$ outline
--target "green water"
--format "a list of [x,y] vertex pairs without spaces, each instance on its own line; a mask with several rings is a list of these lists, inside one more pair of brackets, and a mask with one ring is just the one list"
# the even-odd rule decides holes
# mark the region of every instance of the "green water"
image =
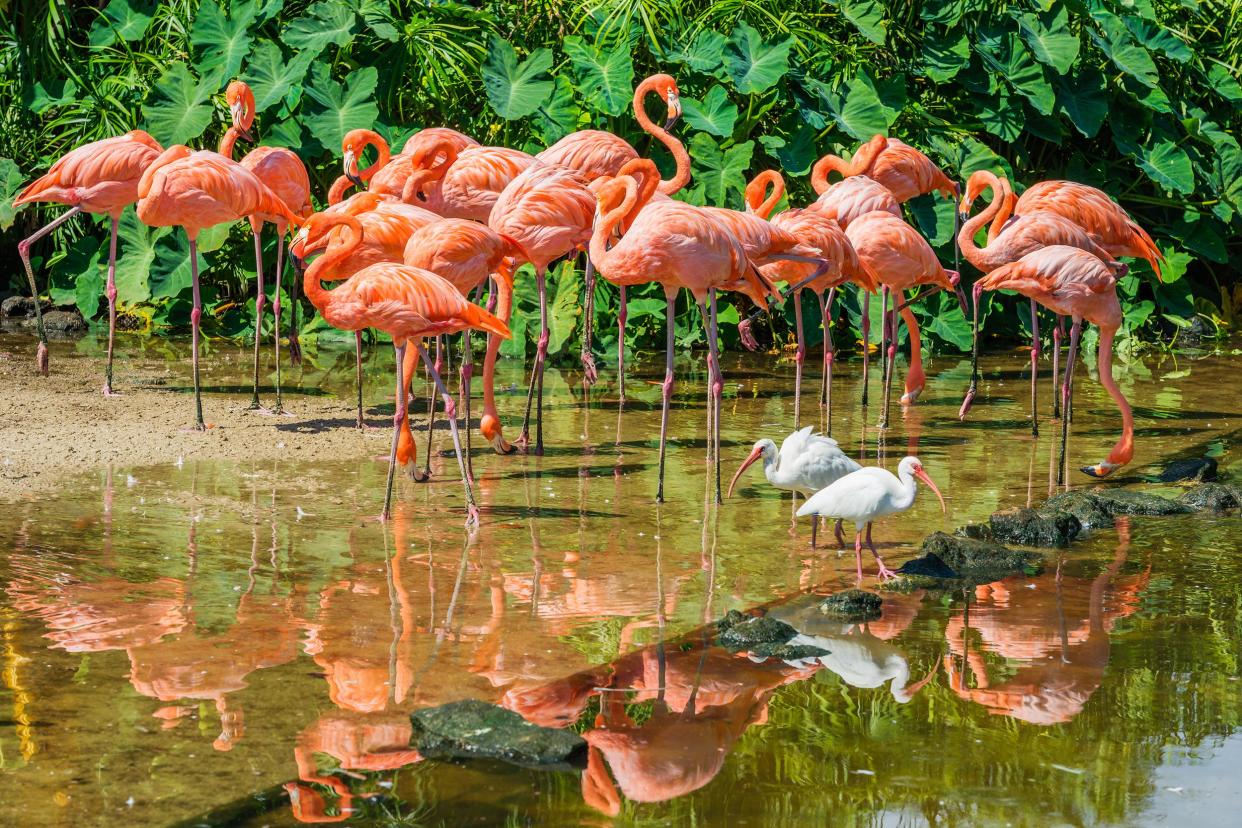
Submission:
[[[1231,824],[1242,804],[1241,560],[1237,516],[1135,517],[1081,539],[1039,574],[963,594],[889,597],[883,619],[862,629],[830,624],[807,607],[814,597],[853,584],[853,553],[809,548],[806,525],[790,535],[791,505],[752,470],[722,507],[711,504],[703,448],[702,362],[684,360],[671,427],[667,504],[653,503],[662,358],[635,364],[625,407],[618,407],[609,370],[586,401],[573,373],[549,372],[545,457],[498,457],[474,444],[482,527],[472,540],[462,531],[462,495],[451,456],[434,459],[435,483],[399,482],[394,520],[377,524],[387,436],[376,434],[375,451],[347,463],[202,463],[89,471],[46,498],[0,508],[0,824],[41,825],[214,823],[287,826],[312,817],[381,825],[1041,825]],[[876,541],[890,566],[912,556],[923,534],[984,518],[996,508],[1040,502],[1054,488],[1056,423],[1048,421],[1046,380],[1043,438],[1029,436],[1024,353],[987,357],[984,390],[966,424],[955,417],[970,366],[959,358],[931,360],[927,392],[881,441],[858,411],[858,362],[838,367],[833,432],[848,452],[870,464],[916,451],[948,500],[947,518],[925,494],[911,511],[877,526]],[[1217,454],[1223,474],[1242,477],[1235,447],[1242,382],[1227,359],[1150,358],[1117,366],[1119,382],[1137,409],[1136,463],[1102,484],[1177,493],[1140,480],[1170,458]],[[408,712],[461,698],[508,699],[535,720],[582,713],[579,728],[604,731],[588,772],[540,772],[495,765],[421,761],[409,751]],[[649,657],[709,619],[783,598],[775,613],[825,641],[835,657],[815,670],[745,660],[689,643],[666,648],[662,701]],[[784,437],[792,422],[792,366],[769,358],[728,356],[722,426],[726,477],[760,436]],[[1089,372],[1081,370],[1071,449],[1073,466],[1101,460],[1118,434],[1119,418]],[[564,700],[569,676],[614,661],[614,688],[651,687],[601,711],[599,699]],[[349,399],[349,372],[308,371],[301,383]],[[506,366],[500,403],[509,423],[520,408],[521,371]],[[367,399],[382,413],[390,360],[383,353],[373,362]],[[815,422],[818,372],[808,368],[803,424]],[[245,363],[215,371],[215,381],[244,387]],[[1073,485],[1102,485],[1071,471]]]

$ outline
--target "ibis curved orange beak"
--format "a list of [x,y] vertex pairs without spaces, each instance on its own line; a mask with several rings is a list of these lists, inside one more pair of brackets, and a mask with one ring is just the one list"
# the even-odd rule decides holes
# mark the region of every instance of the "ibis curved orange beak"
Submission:
[[915,476],[929,487],[935,493],[941,504],[943,513],[947,514],[947,508],[943,496],[936,485],[922,467],[920,467],[914,470]]
[[731,497],[737,481],[746,469],[762,456],[763,449],[761,447],[755,447],[746,459],[741,465],[730,482],[728,490],[727,497]]

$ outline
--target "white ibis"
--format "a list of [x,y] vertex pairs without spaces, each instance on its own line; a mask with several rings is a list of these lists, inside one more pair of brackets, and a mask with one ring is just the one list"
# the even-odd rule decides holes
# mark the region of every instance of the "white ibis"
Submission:
[[[764,474],[769,483],[779,489],[795,492],[807,498],[847,475],[859,471],[862,467],[842,452],[836,440],[826,436],[812,434],[813,427],[809,426],[786,436],[778,453],[774,440],[764,438],[756,442],[750,454],[738,469],[731,481],[728,492],[729,497],[742,473],[762,456]],[[812,525],[811,546],[816,545],[817,518]],[[839,520],[836,529],[838,541],[844,543]]]
[[858,580],[862,581],[862,539],[865,526],[867,543],[876,559],[880,577],[885,580],[897,575],[885,566],[871,538],[872,521],[907,510],[913,505],[917,490],[916,478],[930,487],[940,501],[943,511],[947,511],[943,497],[916,456],[907,456],[899,463],[897,476],[879,467],[866,467],[847,475],[810,497],[797,513],[798,517],[807,516],[825,517],[853,521],[856,525],[855,548]]

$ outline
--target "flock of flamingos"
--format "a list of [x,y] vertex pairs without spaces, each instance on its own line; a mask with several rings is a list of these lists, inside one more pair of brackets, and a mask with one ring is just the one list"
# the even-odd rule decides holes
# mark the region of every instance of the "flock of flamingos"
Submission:
[[[395,468],[414,461],[406,405],[408,385],[420,358],[442,397],[464,483],[471,524],[478,519],[453,399],[422,340],[459,332],[487,335],[481,432],[500,453],[508,452],[493,394],[493,373],[501,339],[507,338],[515,268],[534,265],[542,323],[519,444],[528,442],[533,399],[536,453],[542,452],[543,373],[549,339],[546,276],[550,263],[587,251],[586,301],[582,359],[588,384],[596,380],[590,340],[595,273],[620,289],[620,339],[624,343],[626,287],[656,281],[665,288],[667,339],[657,498],[662,499],[666,433],[674,376],[674,300],[685,287],[701,309],[709,343],[709,456],[715,458],[716,498],[720,497],[719,408],[723,384],[718,353],[716,295],[719,290],[740,291],[761,311],[794,295],[797,326],[797,403],[806,351],[801,316],[801,290],[816,294],[825,324],[821,397],[831,424],[831,309],[836,291],[851,282],[863,292],[863,333],[869,344],[869,295],[881,292],[882,426],[886,424],[900,315],[909,333],[911,353],[901,404],[912,404],[924,388],[917,323],[908,306],[937,290],[952,290],[967,309],[958,273],[944,268],[925,239],[902,218],[901,203],[927,192],[961,200],[960,253],[986,275],[973,284],[976,369],[960,415],[966,417],[977,383],[978,304],[983,290],[1013,290],[1031,299],[1032,367],[1039,357],[1037,305],[1056,313],[1053,374],[1057,383],[1063,316],[1071,317],[1068,360],[1054,407],[1070,411],[1074,367],[1083,321],[1100,327],[1099,376],[1123,416],[1123,434],[1105,460],[1082,471],[1100,478],[1130,461],[1133,453],[1132,411],[1111,376],[1112,341],[1123,317],[1114,285],[1127,268],[1114,257],[1143,257],[1159,276],[1161,255],[1149,235],[1101,190],[1070,181],[1040,181],[1017,197],[1008,181],[985,170],[971,174],[964,192],[922,152],[898,140],[877,135],[846,160],[827,154],[812,169],[816,202],[772,215],[785,190],[780,172],[764,171],[745,190],[745,210],[695,206],[670,198],[690,181],[690,155],[670,130],[682,112],[675,79],[657,73],[634,90],[633,116],[675,158],[677,171],[669,180],[622,137],[594,129],[572,133],[537,155],[478,142],[450,128],[428,128],[414,134],[396,155],[373,130],[353,130],[342,141],[344,174],[330,187],[327,209],[314,212],[306,167],[291,149],[263,145],[233,161],[236,139],[252,140],[255,100],[245,83],[233,82],[226,91],[232,122],[215,152],[178,145],[166,149],[140,130],[73,149],[21,193],[13,203],[58,202],[72,208],[18,245],[32,290],[37,296],[29,246],[81,210],[111,216],[108,278],[109,344],[104,394],[111,394],[116,305],[115,269],[118,218],[128,204],[147,225],[182,227],[189,240],[193,288],[192,328],[196,428],[205,428],[197,369],[201,310],[196,240],[203,229],[248,219],[254,232],[257,278],[254,407],[258,407],[258,352],[265,293],[260,234],[264,222],[276,225],[276,275],[283,273],[286,232],[298,228],[289,248],[307,297],[331,326],[358,333],[371,327],[391,335],[396,351],[396,412],[384,512],[389,513]],[[779,452],[771,441],[760,441],[743,467],[761,458],[772,484],[813,496],[799,512],[856,521],[856,551],[871,520],[910,507],[917,478],[931,482],[916,457],[903,460],[898,477],[880,469],[861,469],[830,440],[804,429],[791,435]],[[644,111],[649,93],[666,102],[668,121],[660,127]],[[273,303],[279,408],[280,290]],[[460,363],[467,421],[472,358]],[[39,319],[38,369],[48,371],[46,337]],[[991,202],[973,218],[970,207],[987,190]],[[1031,370],[1032,422],[1036,429],[1036,371]],[[619,389],[624,396],[624,348],[618,348]],[[374,164],[358,168],[368,146],[379,154]],[[296,330],[289,331],[289,356],[299,359]],[[864,389],[871,355],[863,348]],[[975,236],[986,227],[987,244],[979,247]],[[1062,458],[1069,417],[1062,416]],[[741,322],[743,341],[752,318]]]

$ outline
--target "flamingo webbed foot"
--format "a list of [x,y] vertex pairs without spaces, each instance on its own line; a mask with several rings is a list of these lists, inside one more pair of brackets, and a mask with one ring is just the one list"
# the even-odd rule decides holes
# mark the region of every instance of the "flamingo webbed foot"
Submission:
[[45,342],[40,342],[37,347],[36,356],[36,367],[40,374],[45,377],[49,375],[50,360],[48,348]]

